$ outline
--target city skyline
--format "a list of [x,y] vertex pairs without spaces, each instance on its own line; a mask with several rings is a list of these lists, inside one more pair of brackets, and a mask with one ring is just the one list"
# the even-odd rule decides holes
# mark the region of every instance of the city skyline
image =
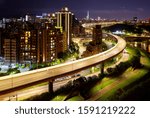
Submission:
[[70,10],[75,13],[76,17],[81,18],[85,18],[87,14],[87,11],[90,11],[90,17],[95,18],[99,17],[98,16],[102,18],[115,19],[131,19],[135,16],[139,18],[140,19],[147,19],[150,17],[149,14],[150,10],[148,4],[149,6],[150,2],[149,0],[142,0],[138,1],[134,0],[128,0],[124,1],[116,0],[100,0],[102,1],[94,0],[82,0],[79,2],[80,1],[71,0],[73,1],[65,0],[52,0],[48,1],[44,0],[39,0],[38,2],[35,0],[30,1],[28,0],[21,0],[23,1],[16,0],[10,1],[12,0],[1,0],[0,3],[0,17],[10,17],[23,16],[27,13],[29,13],[39,15],[42,13],[49,13],[57,11],[61,8],[65,6],[69,7]]

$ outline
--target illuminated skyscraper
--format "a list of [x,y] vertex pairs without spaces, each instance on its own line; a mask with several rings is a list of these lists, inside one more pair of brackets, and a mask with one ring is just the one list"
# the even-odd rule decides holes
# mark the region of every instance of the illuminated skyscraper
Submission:
[[90,18],[90,14],[88,10],[87,13],[86,19],[89,20]]
[[67,42],[67,47],[69,48],[71,41],[72,27],[72,14],[68,9],[67,7],[63,8],[60,10],[62,11],[56,12],[57,22],[57,27],[62,29],[62,31],[64,34],[64,40],[67,40],[65,41],[64,42],[64,43]]

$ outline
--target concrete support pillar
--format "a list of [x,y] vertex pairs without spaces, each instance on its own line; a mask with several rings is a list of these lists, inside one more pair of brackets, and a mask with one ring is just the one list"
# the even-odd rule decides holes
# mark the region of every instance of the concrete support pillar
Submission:
[[100,66],[100,70],[101,74],[104,74],[104,62],[102,62]]
[[18,95],[16,93],[15,95],[9,96],[9,101],[18,101]]
[[149,38],[147,41],[147,45],[146,43],[147,47],[146,45],[146,51],[149,52]]
[[49,93],[53,93],[53,81],[49,81],[48,84],[48,91]]

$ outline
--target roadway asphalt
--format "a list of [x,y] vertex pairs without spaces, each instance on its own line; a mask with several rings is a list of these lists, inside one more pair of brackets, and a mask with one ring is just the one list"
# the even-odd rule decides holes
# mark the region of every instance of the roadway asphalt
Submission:
[[[28,89],[21,90],[10,93],[0,96],[0,100],[3,101],[10,101],[8,100],[16,101],[16,97],[18,100],[22,100],[30,97],[35,95],[39,95],[45,92],[48,92],[48,84],[44,85],[37,87],[39,86],[32,87]],[[54,82],[53,87],[54,91],[55,91],[65,84],[71,80],[74,80],[80,77],[74,77],[74,78],[62,80],[63,81],[58,81]],[[95,72],[97,73],[90,74],[85,77],[87,77],[95,75],[98,75],[99,73],[100,72]]]

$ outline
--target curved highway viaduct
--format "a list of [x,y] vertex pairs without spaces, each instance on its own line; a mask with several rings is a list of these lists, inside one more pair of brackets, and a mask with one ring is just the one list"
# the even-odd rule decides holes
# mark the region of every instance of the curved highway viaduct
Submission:
[[[126,37],[125,38],[126,42],[128,43],[132,46],[133,46],[137,44],[139,42],[143,42],[144,43],[143,47],[141,43],[138,44],[138,47],[142,48],[147,51],[149,52],[150,38],[150,36],[128,36]],[[135,46],[135,47],[136,47],[137,46]]]
[[103,62],[119,54],[125,49],[126,45],[126,44],[125,40],[120,37],[111,34],[107,34],[107,35],[111,35],[116,41],[117,39],[117,43],[115,46],[108,50],[101,53],[97,54],[96,55],[81,59],[75,61],[57,65],[56,66],[48,67],[42,69],[38,69],[27,72],[1,77],[0,78],[0,95],[2,95],[11,92],[34,85],[44,82],[49,82],[49,91],[51,90],[52,93],[53,83],[53,81],[57,78],[71,74],[75,73],[90,67],[94,66]]
[[88,23],[84,23],[82,26],[86,28],[91,28],[97,25],[101,25],[102,27],[106,27],[117,24],[122,24],[124,22],[120,21],[117,22],[113,21],[111,21],[113,22],[109,21],[111,22],[98,22]]

